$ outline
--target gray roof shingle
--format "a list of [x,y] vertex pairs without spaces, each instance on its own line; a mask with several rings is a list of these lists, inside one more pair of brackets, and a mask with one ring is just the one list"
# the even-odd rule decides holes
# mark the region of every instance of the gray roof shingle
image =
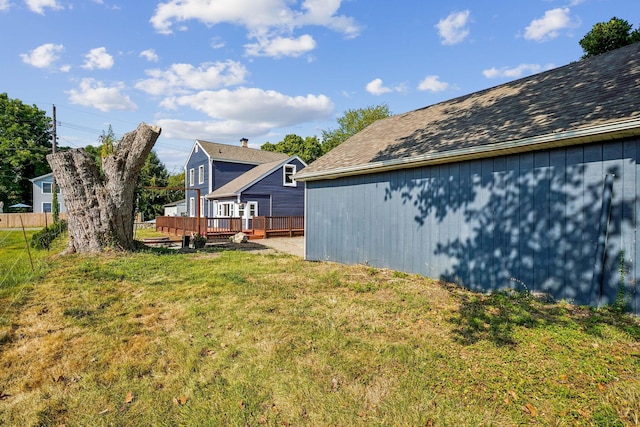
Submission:
[[288,155],[281,153],[266,151],[245,147],[218,143],[201,140],[195,140],[209,156],[213,160],[237,162],[252,164],[260,164],[274,161],[288,159]]
[[605,126],[632,119],[632,126],[640,128],[640,91],[640,42],[626,47],[558,68],[403,114],[396,115],[375,122],[305,168],[296,179],[303,180],[329,176],[332,171],[358,169],[360,173],[366,173],[368,166],[384,164],[410,164],[412,158],[438,155],[442,158],[471,149],[486,148],[488,153],[494,146],[507,147],[512,143],[546,135],[569,138],[577,131],[583,134],[596,126]]

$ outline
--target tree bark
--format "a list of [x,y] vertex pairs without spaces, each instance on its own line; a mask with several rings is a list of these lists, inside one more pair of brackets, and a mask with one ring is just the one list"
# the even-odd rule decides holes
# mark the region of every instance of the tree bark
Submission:
[[113,148],[113,152],[102,159],[102,172],[90,154],[83,149],[75,149],[48,155],[47,158],[66,204],[69,240],[65,253],[92,253],[101,252],[108,248],[126,251],[135,250],[135,243],[133,237],[134,213],[134,195],[139,173],[145,161],[161,132],[160,128],[141,123],[135,131],[127,133]]

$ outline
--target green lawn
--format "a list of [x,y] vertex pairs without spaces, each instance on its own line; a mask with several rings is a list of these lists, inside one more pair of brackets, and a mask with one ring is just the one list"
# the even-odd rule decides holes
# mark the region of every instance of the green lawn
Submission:
[[39,250],[35,255],[36,273],[31,273],[23,241],[0,230],[0,425],[14,426],[349,426],[353,425],[448,426],[584,425],[619,426],[640,425],[640,321],[607,309],[596,310],[541,302],[527,295],[502,293],[483,296],[420,277],[367,267],[303,261],[292,256],[263,252],[238,251],[177,253],[150,252],[55,257]]

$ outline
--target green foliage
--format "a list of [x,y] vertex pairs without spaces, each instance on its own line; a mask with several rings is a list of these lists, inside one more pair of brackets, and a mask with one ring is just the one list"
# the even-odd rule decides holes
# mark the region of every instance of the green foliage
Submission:
[[583,59],[613,50],[640,41],[640,29],[632,30],[632,25],[625,20],[614,17],[609,21],[596,23],[592,28],[579,42],[584,52]]
[[300,157],[304,162],[308,164],[312,162],[322,155],[322,148],[320,142],[316,136],[303,138],[294,134],[289,134],[281,141],[276,144],[272,144],[267,142],[261,146],[261,150],[284,153],[291,156],[296,155]]
[[322,130],[322,153],[325,154],[368,126],[377,120],[389,117],[391,113],[387,104],[379,104],[381,105],[371,106],[354,110],[351,109],[346,111],[343,116],[337,119],[339,125],[338,129]]
[[50,249],[52,243],[60,234],[64,233],[67,229],[67,225],[66,221],[57,221],[52,224],[33,234],[31,241],[31,246],[37,249]]
[[29,202],[31,198],[31,183],[28,179],[51,172],[45,156],[51,152],[51,137],[52,122],[45,112],[39,109],[35,105],[31,106],[24,104],[19,99],[10,99],[6,93],[0,93],[0,151],[2,155],[0,159],[0,198],[7,206],[20,202]]

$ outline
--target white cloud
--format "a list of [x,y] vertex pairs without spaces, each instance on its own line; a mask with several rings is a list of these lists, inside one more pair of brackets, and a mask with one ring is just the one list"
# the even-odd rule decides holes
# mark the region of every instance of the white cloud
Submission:
[[418,89],[424,91],[436,92],[440,92],[448,89],[452,86],[448,83],[440,81],[439,76],[435,75],[429,75],[424,78],[418,85]]
[[528,75],[537,73],[544,70],[548,70],[554,68],[554,64],[549,64],[544,67],[538,64],[521,64],[513,68],[503,67],[499,69],[495,67],[488,69],[482,71],[483,75],[487,78],[519,78],[524,75]]
[[113,57],[107,53],[106,48],[102,47],[98,47],[100,48],[95,48],[89,51],[89,53],[85,56],[86,60],[82,68],[89,69],[109,69],[113,66],[114,62]]
[[32,12],[44,15],[44,8],[50,8],[56,10],[64,9],[58,4],[57,0],[24,0],[28,7]]
[[232,120],[204,121],[187,121],[175,119],[160,119],[156,123],[162,130],[162,136],[171,139],[183,139],[192,141],[194,136],[203,137],[210,135],[215,135],[216,141],[237,141],[238,135],[246,137],[253,137],[266,134],[270,131],[271,127],[255,123]]
[[8,1],[10,0],[0,0],[0,11],[4,11],[9,9],[11,5],[12,4]]
[[194,20],[210,26],[227,23],[246,27],[250,39],[256,39],[257,43],[248,44],[246,47],[251,54],[286,56],[288,51],[296,56],[315,48],[315,41],[309,36],[293,37],[292,33],[297,29],[309,25],[325,27],[341,33],[348,37],[357,37],[361,29],[353,18],[337,14],[343,0],[304,0],[300,6],[296,8],[297,2],[286,0],[239,1],[235,0],[169,0],[158,5],[150,21],[156,31],[166,34],[173,33],[175,24],[183,30],[180,24]]
[[366,88],[365,86],[366,91],[374,95],[381,95],[385,93],[396,92],[406,92],[406,84],[404,83],[398,85],[394,87],[388,87],[384,86],[382,79],[377,78],[367,83]]
[[34,49],[27,54],[19,54],[24,62],[37,68],[50,68],[59,58],[58,54],[64,50],[63,44],[46,43]]
[[204,113],[213,119],[232,123],[236,121],[255,125],[265,129],[276,127],[292,126],[300,123],[329,118],[335,108],[329,98],[324,95],[312,95],[291,97],[275,91],[241,87],[235,90],[203,91],[196,94],[177,97],[166,98],[161,104],[164,108],[173,109],[180,107],[187,107]]
[[279,37],[269,38],[258,37],[258,43],[246,44],[245,47],[247,55],[252,56],[265,56],[278,58],[284,56],[297,57],[316,48],[316,41],[309,35],[304,34],[298,38]]
[[366,84],[366,91],[374,95],[380,95],[386,93],[392,92],[393,90],[392,88],[386,87],[383,86],[383,81],[379,78],[377,78]]
[[531,40],[540,42],[555,38],[559,35],[559,31],[569,27],[572,25],[569,8],[558,8],[546,11],[543,17],[539,19],[534,19],[525,29],[524,39]]
[[165,95],[184,94],[194,90],[207,90],[244,83],[247,71],[243,64],[229,60],[224,62],[206,63],[196,67],[190,64],[173,64],[167,70],[154,69],[145,71],[150,78],[138,82],[135,87],[140,90],[153,95]]
[[91,78],[86,78],[81,81],[78,89],[73,89],[67,92],[71,103],[88,107],[92,107],[104,112],[115,110],[135,111],[137,107],[130,99],[129,97],[122,92],[125,88],[124,84],[120,82],[116,82],[111,86],[105,86],[103,83]]
[[140,52],[139,56],[142,57],[151,62],[156,62],[160,59],[154,49],[148,49],[141,52]]
[[436,26],[439,34],[442,39],[442,44],[447,45],[453,45],[462,42],[467,37],[470,32],[468,25],[470,21],[470,10],[464,10],[464,11],[452,13],[445,18],[440,20]]

